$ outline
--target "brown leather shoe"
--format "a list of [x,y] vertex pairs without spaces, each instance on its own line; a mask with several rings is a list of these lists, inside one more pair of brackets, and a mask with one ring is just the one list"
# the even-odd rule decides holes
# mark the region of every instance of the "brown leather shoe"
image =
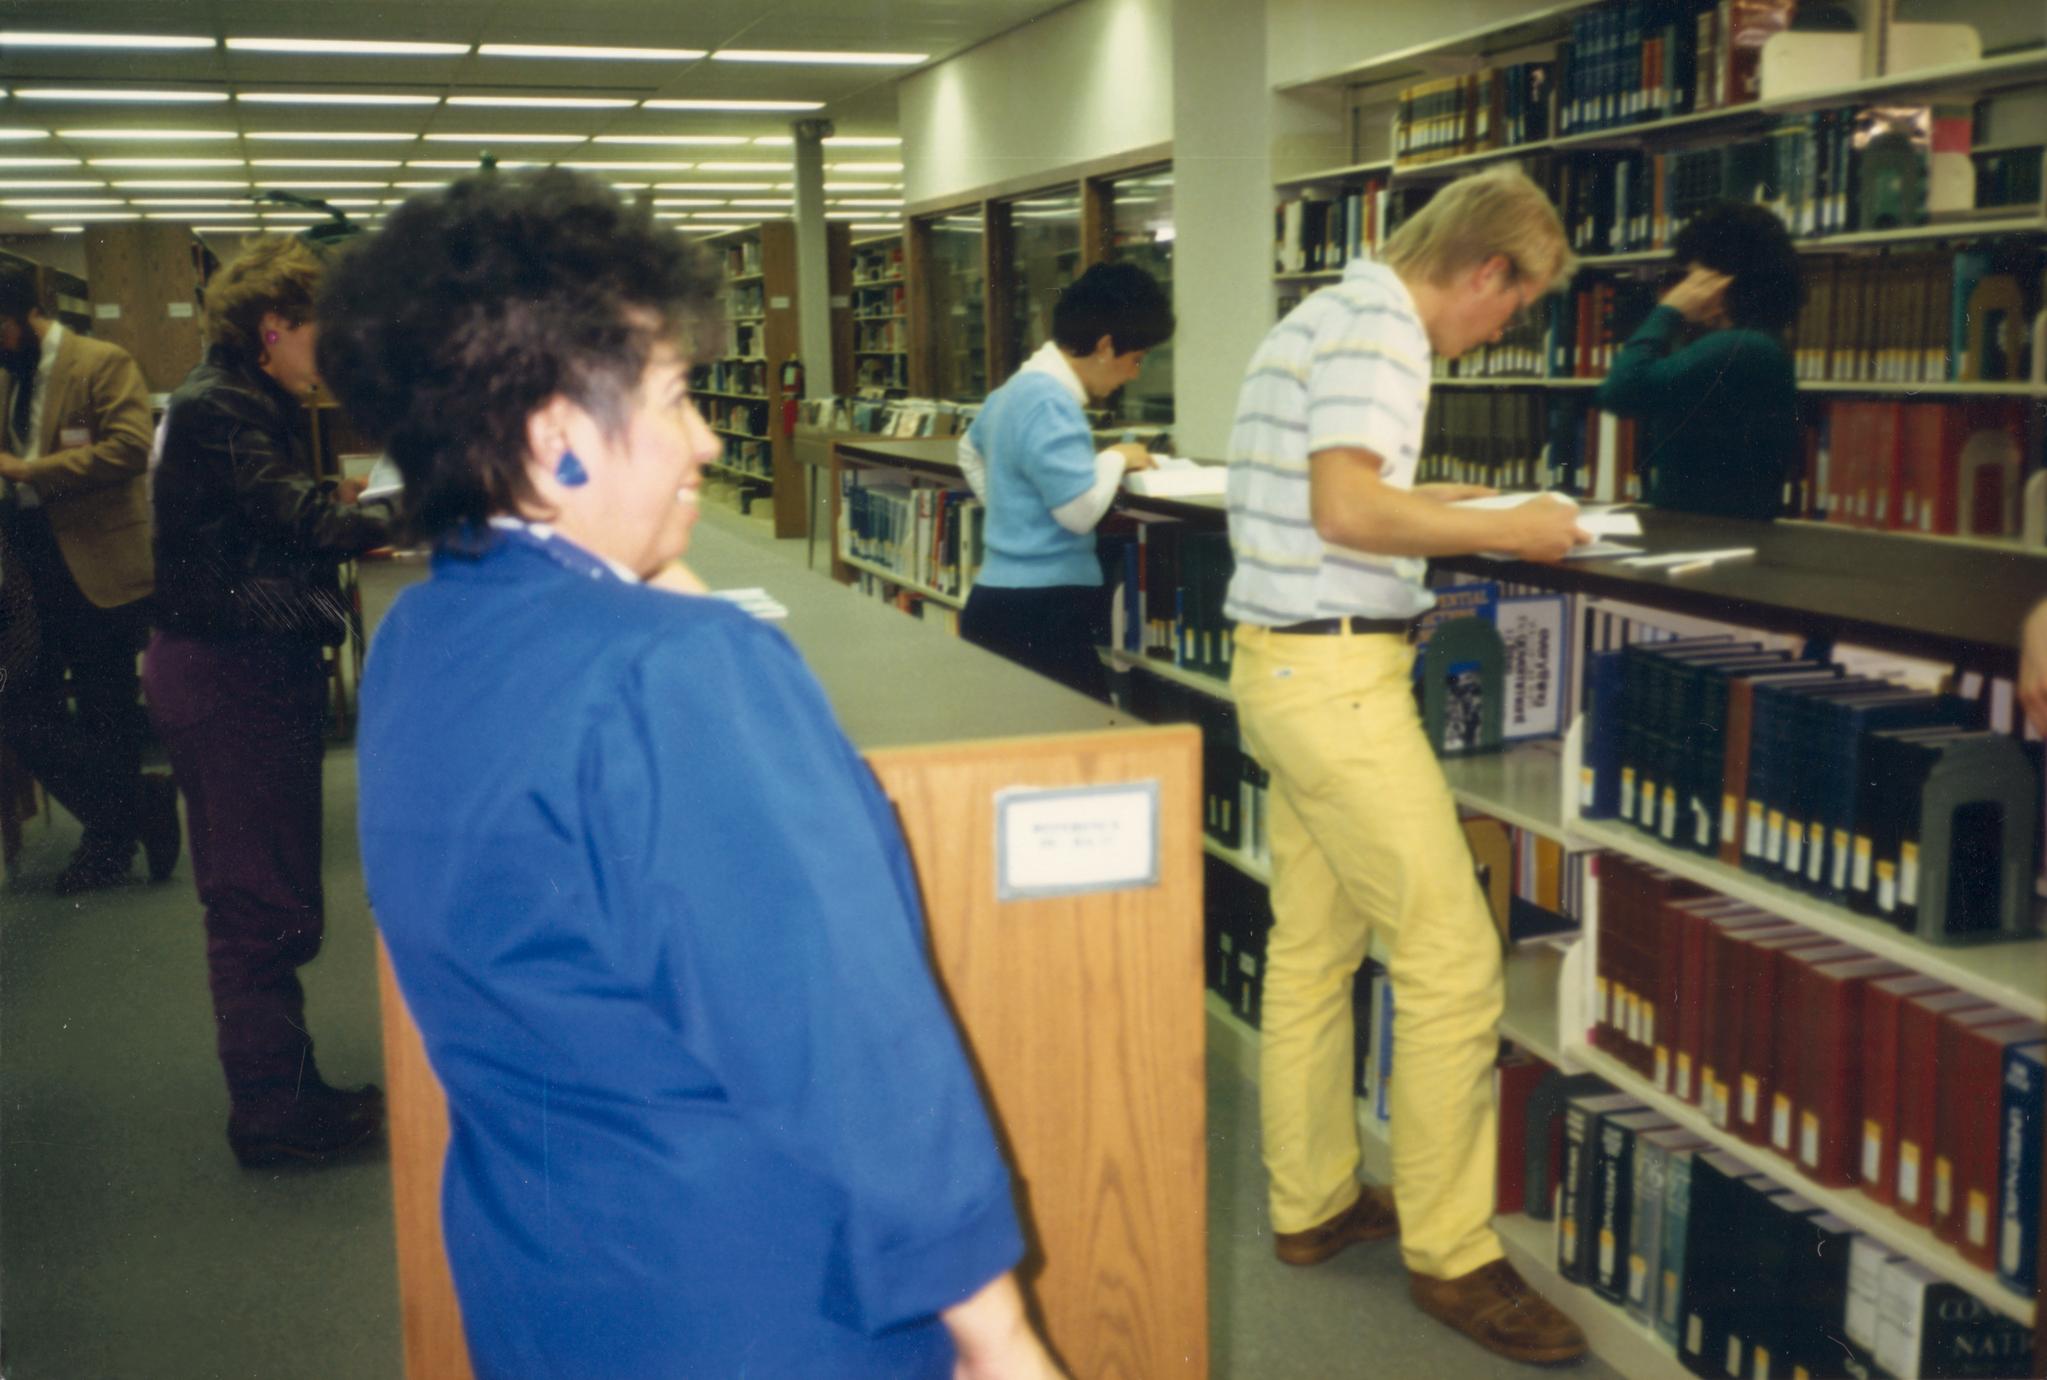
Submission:
[[1485,1348],[1519,1363],[1549,1364],[1573,1360],[1583,1355],[1588,1347],[1582,1332],[1569,1318],[1532,1289],[1508,1261],[1498,1260],[1450,1280],[1410,1272],[1410,1294],[1419,1309],[1471,1337]]
[[1328,1221],[1300,1232],[1274,1234],[1275,1254],[1284,1263],[1297,1266],[1318,1264],[1334,1256],[1351,1245],[1383,1239],[1398,1234],[1399,1224],[1391,1193],[1384,1188],[1365,1187],[1351,1207]]

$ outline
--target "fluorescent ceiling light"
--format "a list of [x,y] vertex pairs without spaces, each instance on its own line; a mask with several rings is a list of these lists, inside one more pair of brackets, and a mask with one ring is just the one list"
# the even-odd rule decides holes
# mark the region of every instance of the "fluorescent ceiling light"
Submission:
[[224,44],[229,50],[278,53],[395,56],[465,56],[471,51],[469,44],[406,41],[256,37],[228,37]]
[[777,190],[774,184],[754,182],[720,181],[657,184],[657,190],[682,192],[723,191],[758,192]]
[[710,198],[656,198],[653,204],[657,207],[693,207],[697,208],[721,206],[727,204],[722,199]]
[[384,181],[295,180],[276,180],[262,179],[259,184],[264,189],[305,191],[322,190],[382,190],[391,184]]
[[790,135],[767,135],[754,138],[752,142],[757,145],[778,146],[790,146],[794,144],[794,138]]
[[421,189],[435,189],[442,188],[452,185],[446,179],[437,181],[407,181],[395,182],[391,185],[396,188],[416,190]]
[[228,98],[225,92],[123,88],[41,87],[37,88],[17,88],[14,93],[16,97],[29,100],[51,100],[93,102],[202,104],[225,102]]
[[314,169],[325,168],[356,169],[393,168],[401,166],[400,159],[254,159],[249,162],[253,167]]
[[930,55],[922,53],[837,51],[833,50],[790,50],[722,49],[712,55],[713,60],[732,62],[841,65],[914,65],[926,61]]
[[265,131],[248,133],[242,137],[250,140],[287,142],[296,141],[358,142],[409,142],[419,137],[412,132],[314,131]]
[[192,210],[147,211],[143,213],[145,219],[189,222],[228,219],[246,220],[251,213],[245,209],[216,210],[218,211]]
[[713,161],[700,163],[699,167],[704,171],[723,172],[787,172],[793,170],[793,164],[782,162]]
[[[483,166],[480,157],[463,160],[408,160],[405,166],[409,168],[435,170],[480,170]],[[507,169],[543,166],[531,161],[499,161],[494,166]]]
[[266,211],[260,213],[260,218],[265,221],[302,221],[315,222],[327,220],[329,216],[322,212],[314,211],[290,211],[272,212]]
[[789,199],[760,199],[738,198],[732,200],[730,204],[735,207],[764,207],[787,208],[793,206],[793,201]]
[[49,137],[49,132],[44,130],[23,128],[0,128],[0,140],[11,141],[40,139]]
[[17,197],[0,198],[0,205],[23,207],[60,207],[64,206],[95,207],[119,206],[123,202],[118,198]]
[[657,110],[784,111],[813,110],[823,108],[823,101],[795,100],[650,99],[642,102],[643,108]]
[[582,143],[587,137],[580,134],[554,133],[530,133],[510,132],[478,133],[428,133],[420,136],[428,142],[467,143]]
[[240,206],[249,204],[251,199],[246,197],[236,198],[131,198],[130,204],[136,206],[165,207]]
[[113,182],[112,186],[118,189],[157,190],[225,190],[246,189],[249,184],[245,181],[213,180],[133,180]]
[[902,208],[905,202],[901,199],[878,199],[846,198],[839,200],[834,204],[845,207],[858,207],[892,209]]
[[605,109],[629,108],[637,103],[633,100],[620,98],[576,97],[496,96],[452,96],[447,98],[447,105],[454,106],[500,108]]
[[477,49],[478,55],[491,57],[645,61],[672,61],[701,59],[707,54],[703,49],[527,44],[498,44],[481,44]]
[[560,166],[587,171],[669,172],[674,173],[690,171],[698,165],[689,162],[675,161],[568,161]]
[[0,157],[0,167],[17,168],[48,167],[77,167],[81,165],[81,160],[73,158],[39,157]]
[[0,179],[0,190],[97,191],[105,188],[106,183],[102,181]]
[[702,220],[757,222],[763,218],[757,213],[753,212],[697,212],[696,218]]
[[123,211],[93,211],[87,212],[58,211],[54,212],[30,212],[26,218],[37,221],[63,221],[67,222],[131,220],[137,218],[136,213]]
[[829,210],[825,212],[825,220],[846,221],[863,219],[871,213],[858,211],[837,211]]
[[681,146],[689,145],[708,146],[728,146],[745,144],[747,140],[744,136],[710,135],[628,135],[593,135],[591,142],[603,144],[656,145]]
[[862,174],[898,173],[903,171],[904,165],[899,162],[865,162],[855,163],[840,162],[827,165],[826,170],[829,173]]
[[325,198],[327,204],[336,207],[351,207],[356,208],[377,206],[379,202],[374,198]]
[[882,182],[834,182],[828,181],[823,184],[823,190],[829,193],[836,192],[865,192],[898,190],[897,184]]
[[235,98],[240,103],[292,105],[430,106],[438,104],[441,98],[436,95],[371,93],[238,92]]
[[162,50],[213,48],[216,40],[210,37],[161,35],[0,30],[0,45],[20,47],[67,48],[114,48]]
[[822,140],[824,147],[899,147],[903,140],[898,136],[829,136]]
[[196,225],[192,228],[199,233],[260,233],[262,227],[254,224],[209,224],[207,225]]
[[852,230],[861,231],[899,232],[901,228],[900,223],[886,222],[856,222],[851,225]]
[[123,157],[119,158],[102,158],[89,160],[91,166],[115,168],[209,168],[240,167],[244,166],[243,160],[232,158]]
[[236,131],[227,129],[63,129],[57,131],[58,136],[67,139],[91,141],[212,141],[231,140],[238,137]]
[[614,191],[641,191],[651,189],[652,184],[644,182],[609,181],[609,184]]

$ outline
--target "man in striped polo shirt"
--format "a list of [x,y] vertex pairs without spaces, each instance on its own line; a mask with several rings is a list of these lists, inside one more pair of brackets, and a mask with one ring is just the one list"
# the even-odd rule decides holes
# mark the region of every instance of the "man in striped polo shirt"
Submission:
[[[1265,957],[1260,1113],[1277,1255],[1289,1264],[1316,1264],[1351,1244],[1399,1234],[1416,1304],[1495,1352],[1520,1361],[1566,1361],[1586,1349],[1578,1328],[1520,1279],[1491,1230],[1497,1141],[1491,1074],[1504,998],[1500,949],[1447,785],[1420,725],[1411,690],[1410,624],[1433,603],[1422,582],[1425,557],[1488,550],[1553,561],[1582,539],[1571,505],[1543,498],[1505,512],[1457,509],[1450,502],[1488,492],[1475,486],[1414,484],[1433,356],[1454,357],[1492,338],[1569,275],[1572,260],[1555,208],[1525,175],[1503,167],[1455,181],[1388,239],[1379,262],[1353,261],[1341,282],[1309,296],[1265,337],[1241,389],[1230,449],[1227,514],[1235,564],[1226,611],[1237,624],[1232,684],[1246,746],[1269,771],[1275,924]],[[1361,1189],[1353,1096],[1352,980],[1376,931],[1388,953],[1395,1015],[1391,1118],[1393,1190]]]

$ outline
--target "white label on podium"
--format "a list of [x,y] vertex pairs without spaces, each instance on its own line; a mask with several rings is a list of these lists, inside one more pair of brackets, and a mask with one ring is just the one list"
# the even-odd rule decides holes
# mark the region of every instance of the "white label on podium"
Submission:
[[1159,879],[1159,783],[1156,779],[1103,786],[1047,789],[1013,788],[996,793],[998,899],[1006,901],[1156,885]]

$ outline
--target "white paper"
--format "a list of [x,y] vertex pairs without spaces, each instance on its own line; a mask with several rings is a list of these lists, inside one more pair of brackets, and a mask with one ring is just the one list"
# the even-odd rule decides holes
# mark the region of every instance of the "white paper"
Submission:
[[1146,886],[1158,881],[1158,781],[1149,780],[1106,786],[1050,789],[1011,789],[996,793],[998,898],[1006,900]]
[[1223,495],[1227,486],[1227,467],[1222,465],[1206,465],[1189,458],[1155,455],[1152,469],[1125,472],[1122,483],[1127,491],[1142,496],[1179,497],[1198,495]]
[[1705,561],[1710,562],[1748,557],[1755,555],[1755,547],[1656,553],[1652,555],[1636,555],[1624,563],[1636,568],[1653,568]]

